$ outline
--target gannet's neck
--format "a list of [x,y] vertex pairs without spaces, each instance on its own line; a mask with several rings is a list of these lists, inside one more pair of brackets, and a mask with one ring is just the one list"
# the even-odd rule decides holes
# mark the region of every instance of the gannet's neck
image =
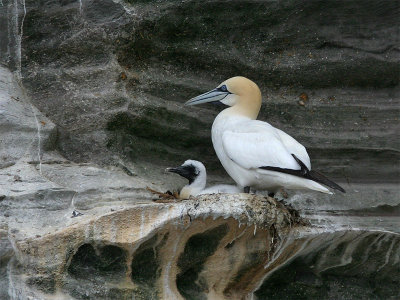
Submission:
[[255,84],[255,87],[250,88],[245,91],[242,95],[236,95],[236,103],[232,106],[224,110],[224,114],[229,115],[241,116],[246,117],[253,120],[257,119],[261,106],[261,93],[258,87]]
[[190,197],[188,196],[195,196],[205,189],[207,176],[205,170],[200,172],[196,178],[192,183],[185,186],[181,189],[180,194],[180,198],[182,199],[186,199]]

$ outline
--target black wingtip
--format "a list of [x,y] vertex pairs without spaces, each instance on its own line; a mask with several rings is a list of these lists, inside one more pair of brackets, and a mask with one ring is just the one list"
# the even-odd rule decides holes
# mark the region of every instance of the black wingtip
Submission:
[[305,171],[306,172],[310,171],[309,170],[307,166],[294,154],[291,154],[293,158],[294,158],[301,168],[301,170]]
[[338,190],[344,193],[346,193],[346,191],[340,186],[326,177],[326,176],[318,172],[313,170],[309,170],[307,166],[294,154],[292,154],[293,157],[302,169],[298,170],[289,169],[281,168],[277,167],[263,166],[259,168],[267,170],[280,172],[312,180],[319,183],[323,184],[333,189]]
[[324,175],[316,171],[312,170],[310,170],[308,174],[309,174],[310,179],[323,184],[333,189],[341,191],[342,193],[346,193],[346,191],[340,186],[334,182],[330,180]]
[[340,186],[326,177],[326,176],[318,172],[313,170],[309,170],[307,166],[294,154],[292,154],[293,157],[300,166],[302,171],[305,172],[305,177],[309,177],[309,179],[313,180],[319,183],[321,183],[329,187],[340,191],[344,193],[346,193],[346,191]]

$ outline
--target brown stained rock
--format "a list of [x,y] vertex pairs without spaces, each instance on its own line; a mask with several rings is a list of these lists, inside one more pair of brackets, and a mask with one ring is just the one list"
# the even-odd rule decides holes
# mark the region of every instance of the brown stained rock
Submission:
[[306,94],[308,93],[302,93],[299,95],[299,99],[303,101],[303,102],[307,102],[309,99],[308,95]]
[[120,75],[120,79],[125,80],[127,79],[127,76],[125,72],[121,72]]

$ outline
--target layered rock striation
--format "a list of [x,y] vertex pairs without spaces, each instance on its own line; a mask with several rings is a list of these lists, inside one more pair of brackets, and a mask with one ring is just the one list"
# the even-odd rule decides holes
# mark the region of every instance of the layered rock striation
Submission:
[[259,118],[267,121],[293,135],[309,149],[315,166],[340,182],[360,183],[393,182],[400,173],[394,163],[398,160],[399,142],[396,134],[398,130],[399,68],[399,9],[397,1],[343,1],[339,2],[247,1],[103,1],[54,1],[46,2],[24,1],[23,5],[3,0],[1,15],[5,30],[1,32],[2,46],[1,59],[22,75],[23,83],[35,106],[56,124],[58,132],[57,148],[69,159],[79,162],[93,161],[103,164],[115,164],[118,158],[128,163],[134,161],[139,167],[148,165],[149,161],[163,165],[180,163],[190,157],[206,162],[208,169],[217,174],[220,167],[210,144],[210,126],[217,110],[210,107],[196,109],[182,107],[184,101],[215,86],[224,79],[237,75],[247,76],[260,85],[264,97],[264,105]]
[[[398,1],[130,1],[126,0],[76,1],[21,1],[1,0],[0,8],[0,298],[87,299],[134,298],[141,299],[257,299],[280,298],[289,295],[294,298],[399,298],[399,191],[398,187],[399,159],[399,6]],[[259,196],[239,195],[205,196],[184,202],[168,204],[153,203],[146,186],[162,191],[177,189],[184,182],[163,173],[164,168],[177,165],[189,158],[201,160],[206,164],[211,183],[229,181],[216,158],[210,141],[210,126],[219,109],[209,106],[193,109],[181,105],[189,98],[208,90],[227,78],[236,75],[247,76],[259,84],[263,94],[263,105],[259,118],[288,132],[308,148],[315,169],[321,170],[346,188],[347,195],[322,196],[314,193],[290,193],[287,200],[311,219],[313,227],[308,226],[288,207],[272,199]]]

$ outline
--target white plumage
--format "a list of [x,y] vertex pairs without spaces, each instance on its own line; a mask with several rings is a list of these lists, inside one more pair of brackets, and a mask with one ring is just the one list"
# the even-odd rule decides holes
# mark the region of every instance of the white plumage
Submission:
[[167,171],[176,173],[189,180],[189,184],[183,187],[180,192],[179,198],[183,199],[187,199],[191,196],[195,196],[204,194],[227,193],[240,193],[241,189],[236,186],[232,185],[217,185],[206,188],[207,175],[205,166],[201,162],[194,160],[186,160],[180,167],[174,168],[167,168]]
[[[316,181],[321,182],[331,187],[344,191],[343,189],[319,173],[311,170],[310,158],[304,146],[289,135],[266,122],[255,120],[261,107],[261,92],[255,83],[243,77],[234,77],[224,82],[215,89],[190,100],[185,104],[194,105],[209,102],[219,101],[229,106],[216,117],[212,126],[212,142],[217,155],[226,171],[240,187],[251,187],[255,189],[267,190],[274,193],[282,187],[290,189],[309,189],[327,193],[331,193],[328,189]],[[300,164],[296,159],[301,160]]]

